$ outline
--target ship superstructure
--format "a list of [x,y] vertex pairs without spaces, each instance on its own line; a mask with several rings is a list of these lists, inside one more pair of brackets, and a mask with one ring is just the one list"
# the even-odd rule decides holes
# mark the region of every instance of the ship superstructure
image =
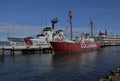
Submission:
[[104,33],[103,34],[100,30],[99,35],[99,37],[103,43],[103,46],[107,46],[120,45],[120,36],[111,34],[111,35],[107,33],[107,31],[106,29]]

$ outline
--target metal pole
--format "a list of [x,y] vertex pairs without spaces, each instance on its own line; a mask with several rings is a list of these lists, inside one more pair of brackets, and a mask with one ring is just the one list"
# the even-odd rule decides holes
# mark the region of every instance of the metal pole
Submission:
[[69,9],[69,13],[70,23],[70,28],[71,32],[70,30],[71,36],[71,41],[73,36],[72,33],[72,11],[73,10]]
[[91,33],[91,37],[93,37],[93,24],[92,19],[90,19],[90,23]]

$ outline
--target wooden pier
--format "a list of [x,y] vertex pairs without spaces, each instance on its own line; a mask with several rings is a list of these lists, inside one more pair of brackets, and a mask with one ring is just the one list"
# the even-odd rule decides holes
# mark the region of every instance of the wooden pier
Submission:
[[9,50],[10,51],[10,55],[14,55],[16,51],[20,51],[22,54],[33,54],[37,51],[40,53],[52,53],[53,50],[52,49],[50,46],[0,46],[0,49],[3,57],[4,55],[5,50]]

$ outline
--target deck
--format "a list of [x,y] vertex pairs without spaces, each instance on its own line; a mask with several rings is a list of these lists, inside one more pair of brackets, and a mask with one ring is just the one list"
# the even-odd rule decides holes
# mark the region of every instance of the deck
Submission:
[[23,53],[21,54],[27,54],[32,53],[36,51],[39,51],[39,53],[52,53],[52,48],[51,47],[46,45],[47,46],[0,46],[0,49],[2,53],[3,56],[4,54],[5,49],[6,50],[10,50],[12,52],[9,54],[14,55],[15,53],[15,51],[19,51]]

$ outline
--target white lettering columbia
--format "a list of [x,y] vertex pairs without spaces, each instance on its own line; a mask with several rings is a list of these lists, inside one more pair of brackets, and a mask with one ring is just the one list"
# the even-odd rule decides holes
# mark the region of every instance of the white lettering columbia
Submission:
[[96,43],[91,43],[85,44],[87,43],[81,43],[81,48],[87,48],[96,47],[97,46]]

